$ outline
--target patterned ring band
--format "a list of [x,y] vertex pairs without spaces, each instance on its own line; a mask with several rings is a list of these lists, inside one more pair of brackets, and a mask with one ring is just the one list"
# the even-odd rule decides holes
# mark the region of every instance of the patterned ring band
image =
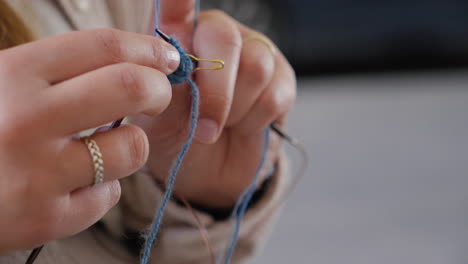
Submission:
[[102,157],[102,152],[101,154],[100,149],[97,144],[95,140],[88,138],[90,137],[85,137],[84,139],[84,143],[85,143],[91,155],[94,167],[95,176],[94,179],[94,186],[101,184],[104,180],[104,168],[103,164],[104,164]]

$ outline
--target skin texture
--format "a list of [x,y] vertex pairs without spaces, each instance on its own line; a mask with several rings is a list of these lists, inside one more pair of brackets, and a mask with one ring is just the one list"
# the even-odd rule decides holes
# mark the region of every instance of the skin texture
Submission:
[[[157,181],[164,182],[170,167],[187,135],[190,100],[190,90],[184,85],[171,87],[166,77],[177,68],[179,61],[178,52],[161,39],[109,29],[100,29],[70,33],[0,51],[0,212],[0,254],[29,248],[83,231],[99,219],[116,204],[120,196],[119,179],[127,176],[144,166],[152,173]],[[296,80],[292,69],[284,57],[275,47],[273,52],[263,42],[253,39],[243,41],[256,32],[241,25],[219,10],[200,13],[198,29],[192,33],[194,0],[162,0],[161,5],[161,18],[162,30],[177,37],[187,49],[202,58],[224,59],[226,68],[220,71],[199,71],[193,77],[200,89],[200,118],[197,138],[185,160],[176,183],[175,192],[190,201],[207,207],[222,208],[232,206],[241,192],[250,182],[259,161],[263,130],[275,119],[281,127],[295,99]],[[73,136],[78,132],[108,123],[123,116],[132,116],[133,124],[92,135],[104,155],[105,183],[90,188],[94,175],[92,162],[87,147]],[[279,158],[279,139],[273,135],[267,161],[272,164]]]
[[[240,24],[221,11],[209,11],[200,13],[197,30],[193,33],[193,0],[161,0],[160,23],[163,31],[178,38],[185,48],[200,58],[221,59],[225,61],[225,69],[218,71],[198,71],[193,77],[196,81],[200,90],[200,117],[195,141],[185,159],[175,185],[175,192],[194,203],[213,208],[228,208],[234,204],[240,194],[250,182],[260,159],[260,149],[264,129],[276,119],[280,126],[284,124],[285,118],[295,99],[296,91],[296,83],[294,71],[284,57],[271,42],[271,46],[249,36],[260,34]],[[148,135],[151,147],[147,167],[158,181],[165,182],[169,169],[187,136],[190,100],[190,88],[185,85],[173,87],[173,98],[167,110],[155,118],[140,116],[133,118],[134,123],[143,128]],[[267,163],[272,164],[278,158],[279,148],[279,138],[273,135]]]
[[179,65],[175,49],[161,40],[146,36],[107,29],[71,33],[0,51],[0,167],[3,171],[0,175],[0,252],[29,248],[48,241],[72,235],[85,229],[94,223],[116,204],[120,197],[120,187],[118,179],[129,175],[146,163],[149,151],[148,139],[142,129],[133,125],[126,126],[92,136],[98,143],[105,158],[106,183],[95,187],[90,187],[94,177],[93,167],[89,151],[81,141],[72,136],[77,132],[104,124],[124,116],[142,113],[153,115],[160,114],[170,103],[172,94],[170,85],[166,77]]

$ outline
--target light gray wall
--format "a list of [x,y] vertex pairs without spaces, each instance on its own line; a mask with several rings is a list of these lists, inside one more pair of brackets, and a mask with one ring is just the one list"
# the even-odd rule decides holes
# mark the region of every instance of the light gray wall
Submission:
[[297,105],[290,119],[290,133],[300,138],[310,151],[311,158],[309,171],[291,198],[263,255],[253,263],[262,264],[306,263],[321,264],[468,264],[468,72],[453,73],[436,73],[326,78],[300,81],[300,91]]

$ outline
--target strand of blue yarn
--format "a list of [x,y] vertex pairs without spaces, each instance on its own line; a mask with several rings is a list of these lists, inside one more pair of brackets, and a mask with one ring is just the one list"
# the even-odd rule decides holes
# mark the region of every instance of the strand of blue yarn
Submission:
[[[261,171],[264,166],[266,159],[269,147],[270,137],[270,129],[266,128],[264,132],[264,140],[261,153],[261,159],[255,173],[251,183],[241,195],[237,201],[232,213],[231,218],[233,221],[233,232],[231,236],[230,242],[228,245],[227,251],[224,255],[224,264],[230,264],[233,255],[239,238],[240,230],[243,218],[250,202],[257,189],[257,184],[259,180]],[[223,254],[218,258],[217,263],[223,260]]]
[[197,86],[189,77],[189,76],[193,69],[193,65],[191,60],[187,55],[178,42],[172,37],[169,42],[179,51],[181,60],[178,69],[172,74],[168,76],[170,82],[175,85],[187,82],[191,88],[192,97],[190,123],[190,128],[188,137],[176,159],[174,164],[170,171],[165,193],[161,204],[156,213],[148,235],[143,248],[143,251],[140,263],[143,264],[147,264],[151,255],[151,250],[158,233],[163,217],[165,209],[172,196],[173,187],[179,170],[185,156],[189,149],[194,137],[197,125],[199,110],[199,91]]
[[[186,82],[190,85],[192,96],[190,120],[190,127],[187,139],[183,145],[177,157],[173,166],[170,171],[165,193],[160,206],[156,212],[143,248],[140,263],[143,264],[147,264],[150,258],[152,248],[159,231],[163,218],[165,209],[172,196],[172,193],[176,178],[184,158],[189,149],[194,137],[197,125],[199,112],[199,90],[196,84],[189,77],[193,70],[193,64],[191,59],[183,49],[177,40],[171,37],[169,41],[178,51],[180,55],[180,63],[178,68],[175,72],[168,76],[169,83],[176,85]],[[158,30],[159,26],[160,0],[155,0],[155,7],[154,28]],[[156,30],[154,37],[158,37]]]
[[[181,46],[175,38],[170,38],[170,42],[179,52],[181,60],[178,69],[172,74],[168,76],[169,81],[173,84],[177,85],[186,82],[190,85],[192,94],[192,100],[190,122],[190,128],[188,137],[176,159],[174,166],[171,168],[165,194],[164,194],[162,202],[156,213],[148,235],[144,245],[140,264],[148,264],[151,254],[151,250],[161,225],[165,209],[172,196],[172,192],[175,180],[184,158],[189,149],[194,137],[197,125],[199,109],[199,90],[195,83],[189,77],[193,69],[193,63]],[[233,232],[230,245],[225,256],[225,264],[229,264],[235,249],[239,236],[242,219],[253,196],[257,188],[257,184],[261,170],[265,162],[267,153],[269,146],[269,129],[267,128],[265,132],[263,148],[260,162],[253,179],[250,185],[242,194],[239,198],[232,213],[232,218],[235,218]],[[159,28],[159,22],[160,0],[155,0],[155,29]],[[199,13],[199,0],[196,0],[196,13]],[[197,19],[194,20],[194,28],[197,23]],[[155,30],[155,37],[158,36]]]

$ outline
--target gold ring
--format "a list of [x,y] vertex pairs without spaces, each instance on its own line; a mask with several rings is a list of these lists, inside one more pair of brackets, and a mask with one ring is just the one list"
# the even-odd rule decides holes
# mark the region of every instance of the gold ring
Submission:
[[94,167],[95,176],[94,177],[94,181],[93,185],[95,186],[101,184],[104,180],[104,168],[103,164],[104,164],[102,157],[102,152],[101,154],[100,149],[96,142],[88,137],[84,137],[84,143],[85,143],[91,155]]
[[270,40],[266,37],[263,35],[258,33],[254,33],[246,37],[243,41],[244,42],[246,42],[250,40],[256,40],[261,42],[262,43],[269,49],[273,56],[277,55],[276,54],[276,49],[274,45],[271,40]]

